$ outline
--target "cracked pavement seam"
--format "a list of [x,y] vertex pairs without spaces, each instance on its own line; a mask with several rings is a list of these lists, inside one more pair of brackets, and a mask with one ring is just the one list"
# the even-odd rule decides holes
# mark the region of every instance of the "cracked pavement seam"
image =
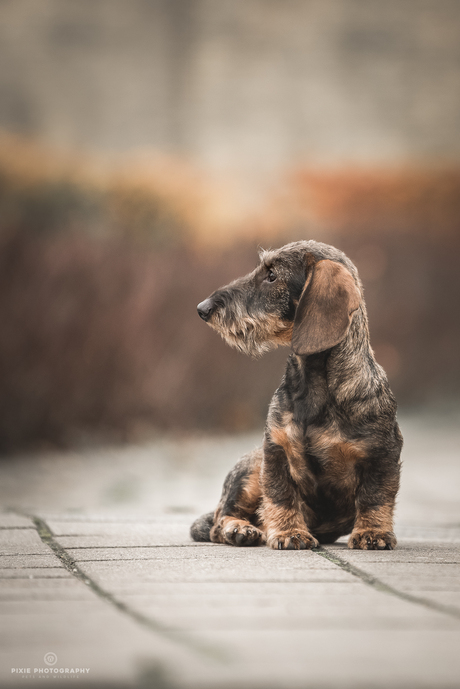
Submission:
[[350,574],[359,578],[364,583],[383,593],[385,593],[414,604],[420,605],[426,608],[460,619],[460,609],[452,605],[445,605],[424,597],[418,596],[396,589],[380,580],[376,577],[353,565],[339,556],[325,549],[320,546],[312,551],[318,555],[328,560]]
[[[225,663],[230,660],[222,649],[203,644],[193,639],[181,630],[174,629],[140,613],[103,588],[83,571],[65,549],[58,542],[46,521],[35,515],[13,510],[17,513],[27,517],[32,521],[42,542],[49,547],[67,570],[76,578],[85,584],[101,599],[107,602],[124,614],[151,631],[168,638],[200,654]],[[460,609],[452,605],[446,605],[421,596],[417,596],[397,589],[383,582],[376,577],[357,567],[333,552],[320,546],[311,551],[317,555],[327,560],[349,574],[358,578],[365,584],[380,592],[460,620]]]
[[150,631],[160,635],[180,644],[190,650],[219,662],[231,662],[229,658],[222,649],[201,643],[182,631],[165,625],[151,617],[146,616],[132,608],[102,587],[82,570],[71,556],[58,542],[46,521],[35,515],[20,511],[14,509],[16,513],[31,519],[42,542],[50,548],[66,569],[77,579],[89,587],[97,597],[110,604],[118,610],[146,628]]

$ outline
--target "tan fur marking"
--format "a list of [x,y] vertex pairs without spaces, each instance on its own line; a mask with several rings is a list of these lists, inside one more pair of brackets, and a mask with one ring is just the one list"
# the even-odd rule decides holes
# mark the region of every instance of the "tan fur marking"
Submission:
[[235,528],[238,526],[246,525],[248,523],[246,520],[236,519],[232,516],[225,516],[221,518],[220,523],[221,528]]
[[[257,545],[261,543],[265,543],[265,534],[260,530],[245,519],[238,519],[232,516],[224,516],[217,521],[211,530],[210,535],[211,542],[233,545]],[[237,534],[243,536],[243,540],[239,543]]]
[[356,463],[361,459],[365,457],[365,453],[359,443],[347,442],[336,444],[330,448],[327,466],[329,475],[332,480],[349,491],[354,493],[357,484]]
[[237,519],[233,516],[224,516],[217,521],[211,530],[210,537],[212,542],[221,543],[227,543],[224,533],[228,529],[232,530],[235,528],[240,528],[249,525],[249,522],[245,520]]
[[352,549],[362,549],[366,550],[375,549],[395,549],[397,540],[393,532],[393,517],[394,503],[390,502],[377,508],[359,512],[356,518],[355,525],[348,541],[348,547]]
[[277,543],[281,541],[283,543],[283,547],[287,547],[289,540],[298,535],[306,543],[314,547],[318,545],[317,541],[311,534],[306,524],[305,517],[312,511],[304,504],[299,504],[292,508],[285,508],[274,504],[268,499],[264,497],[262,506],[260,512],[263,523],[263,529],[266,534],[267,542],[267,546],[274,548],[278,548]]
[[274,315],[262,313],[257,317],[250,316],[245,312],[240,313],[237,320],[227,323],[218,311],[208,322],[209,326],[218,332],[227,343],[243,352],[256,357],[281,345],[290,345],[293,331],[293,324],[284,322]]
[[335,461],[345,464],[353,464],[360,459],[362,459],[365,455],[363,443],[357,442],[347,442],[339,443],[333,446],[330,451],[330,457]]
[[264,496],[260,512],[261,517],[264,525],[264,529],[267,533],[267,535],[279,532],[291,532],[297,530],[308,530],[305,518],[312,511],[304,504],[299,504],[292,508],[287,508],[276,505]]
[[290,471],[292,478],[298,483],[304,480],[309,475],[303,453],[304,451],[304,443],[299,432],[299,428],[295,423],[291,413],[287,412],[283,415],[282,423],[282,427],[274,426],[270,429],[270,435],[273,442],[277,445],[283,448],[289,463]]
[[309,431],[307,440],[312,452],[321,459],[330,459],[337,463],[354,463],[366,456],[367,448],[367,442],[360,440],[347,441],[343,435],[336,429],[329,429],[315,428]]
[[255,512],[259,505],[262,495],[262,491],[260,483],[260,463],[255,466],[255,467],[252,473],[247,478],[244,486],[242,495],[239,500],[237,506],[240,509],[251,514]]
[[282,344],[288,345],[291,343],[293,330],[293,323],[286,324],[278,323],[279,330],[275,331],[275,339],[277,340]]
[[370,530],[389,531],[393,531],[393,519],[394,503],[389,503],[373,509],[367,510],[363,512],[359,512],[355,522],[354,531],[363,531]]
[[341,433],[335,428],[325,429],[316,427],[309,429],[307,440],[312,453],[322,459],[326,459],[329,455],[331,448],[338,444],[342,443],[346,440]]

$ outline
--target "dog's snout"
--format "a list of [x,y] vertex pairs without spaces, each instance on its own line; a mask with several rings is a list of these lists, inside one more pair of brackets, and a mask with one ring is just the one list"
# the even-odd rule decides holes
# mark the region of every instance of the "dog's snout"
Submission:
[[213,301],[209,298],[206,299],[197,305],[197,310],[199,315],[204,321],[208,321],[214,309],[214,305]]

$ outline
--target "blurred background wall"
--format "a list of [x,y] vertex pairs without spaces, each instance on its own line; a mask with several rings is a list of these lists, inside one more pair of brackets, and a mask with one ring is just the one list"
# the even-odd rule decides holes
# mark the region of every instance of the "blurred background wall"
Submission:
[[460,5],[454,0],[220,0],[1,0],[0,124],[10,130],[38,135],[51,144],[113,150],[146,147],[191,155],[194,159],[216,167],[267,169],[294,163],[407,163],[436,159],[457,160],[460,155],[459,42]]
[[4,452],[27,446],[141,438],[156,430],[244,430],[262,425],[270,395],[280,378],[287,349],[254,362],[229,349],[196,316],[195,305],[220,285],[254,267],[258,249],[302,238],[313,238],[340,246],[358,265],[366,290],[373,346],[402,405],[443,404],[454,406],[460,396],[460,267],[460,2],[453,0],[124,0],[0,0],[0,446]]

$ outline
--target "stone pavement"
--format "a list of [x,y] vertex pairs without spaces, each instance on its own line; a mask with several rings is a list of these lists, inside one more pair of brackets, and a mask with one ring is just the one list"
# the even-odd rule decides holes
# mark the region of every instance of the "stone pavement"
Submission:
[[226,469],[257,442],[259,437],[159,439],[143,446],[58,452],[5,459],[0,466],[0,539],[1,543],[0,586],[1,637],[0,682],[3,687],[23,686],[25,681],[42,683],[38,686],[135,687],[166,689],[255,688],[452,689],[460,687],[460,427],[432,417],[402,419],[405,438],[404,471],[397,518],[398,549],[392,552],[348,551],[344,540],[315,552],[278,551],[192,543],[187,529],[197,513],[214,507]]

